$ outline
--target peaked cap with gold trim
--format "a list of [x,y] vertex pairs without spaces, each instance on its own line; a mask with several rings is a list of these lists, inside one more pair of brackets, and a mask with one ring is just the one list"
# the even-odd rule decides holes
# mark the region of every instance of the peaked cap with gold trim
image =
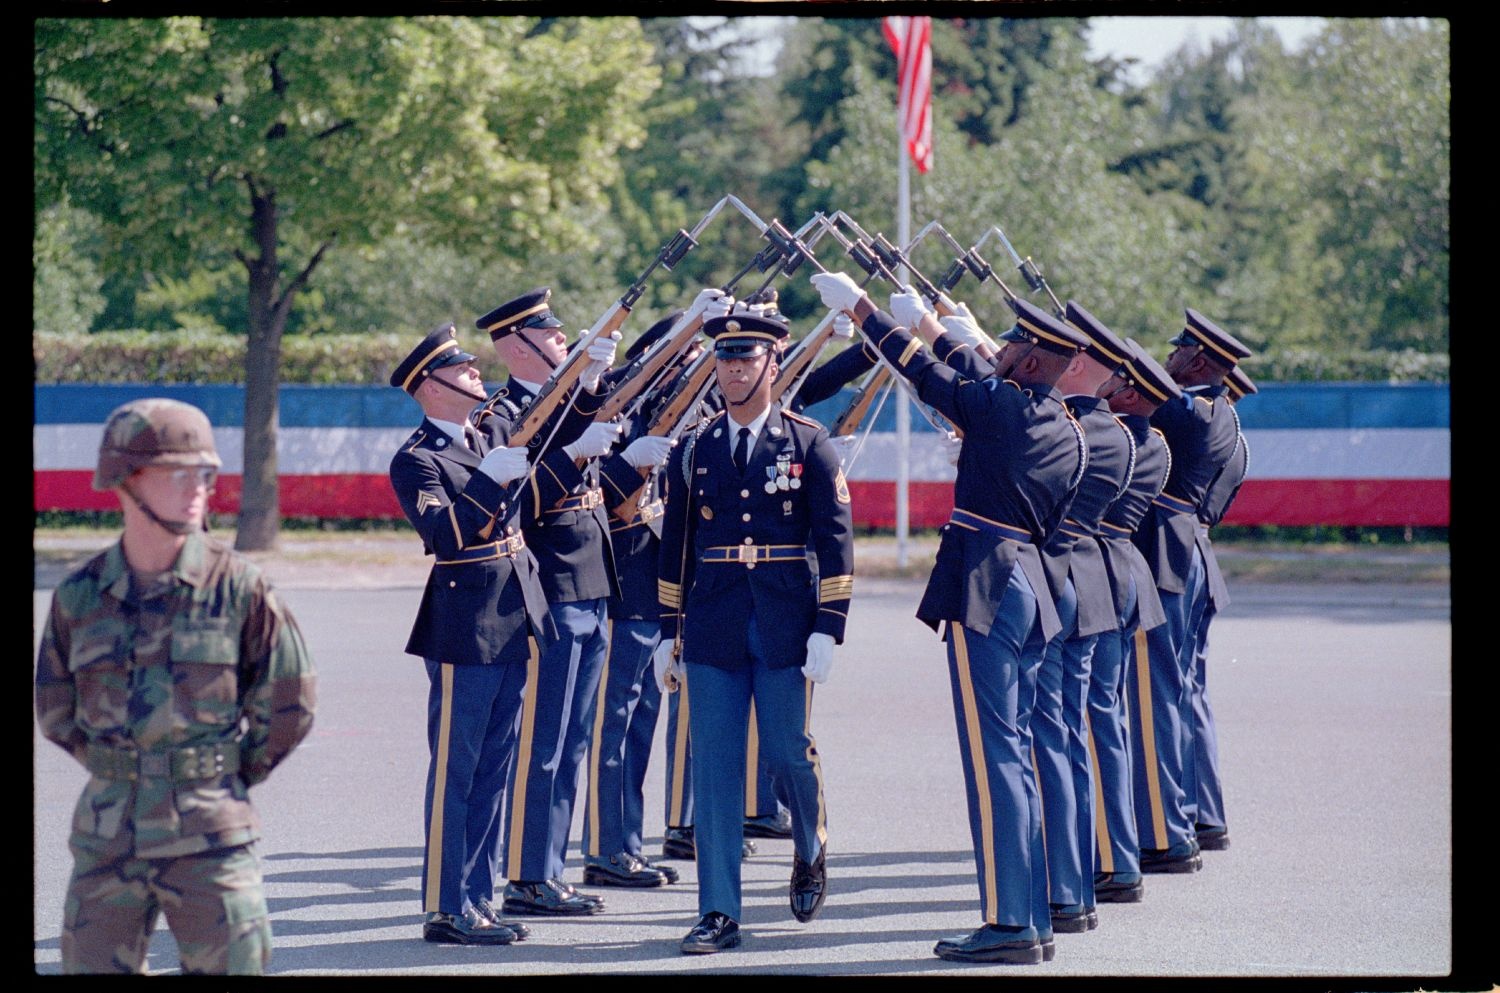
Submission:
[[497,340],[507,335],[532,327],[547,328],[557,328],[566,326],[554,316],[549,305],[551,291],[549,287],[539,287],[503,304],[476,320],[476,326],[479,330],[488,332],[492,340]]
[[1065,316],[1067,323],[1083,333],[1089,342],[1083,351],[1102,365],[1112,370],[1119,369],[1125,362],[1128,351],[1123,341],[1099,320],[1074,301],[1070,300],[1066,303]]
[[1018,299],[1007,301],[1017,317],[1016,324],[999,336],[1009,342],[1033,343],[1047,350],[1070,356],[1089,345],[1089,339],[1079,331],[1025,300]]
[[786,339],[789,334],[789,327],[785,321],[767,314],[746,313],[742,312],[709,319],[704,323],[703,332],[715,341],[715,355],[722,358],[751,357],[759,355]]
[[413,395],[434,370],[453,364],[475,361],[475,356],[463,350],[456,341],[456,326],[451,321],[431,330],[408,356],[401,361],[391,375],[390,385],[400,388]]
[[1211,358],[1220,364],[1230,368],[1234,367],[1239,361],[1252,355],[1252,350],[1198,312],[1191,308],[1185,308],[1186,322],[1183,331],[1169,341],[1174,345],[1198,345],[1204,347]]
[[1128,352],[1124,368],[1126,378],[1142,397],[1159,405],[1178,398],[1182,395],[1181,389],[1163,367],[1133,338],[1126,338],[1125,342]]

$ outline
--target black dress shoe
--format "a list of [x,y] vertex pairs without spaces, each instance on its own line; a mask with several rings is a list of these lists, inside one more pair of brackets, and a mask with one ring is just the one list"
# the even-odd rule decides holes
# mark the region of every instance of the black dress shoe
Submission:
[[531,930],[527,925],[515,920],[507,920],[502,917],[499,911],[489,899],[482,898],[474,903],[474,907],[477,912],[493,924],[502,925],[508,928],[514,932],[518,941],[524,940],[530,936]]
[[986,962],[1012,964],[1038,964],[1044,961],[1044,948],[1034,928],[987,924],[967,936],[939,941],[934,948],[934,953],[944,960],[966,962]]
[[1195,825],[1196,838],[1202,850],[1227,850],[1230,846],[1230,838],[1226,827],[1220,827],[1199,824]]
[[686,827],[666,827],[664,834],[662,853],[662,858],[673,859],[693,860],[695,856],[694,832],[692,826]]
[[752,838],[769,838],[790,839],[792,835],[792,824],[790,812],[784,808],[779,808],[775,814],[747,818],[744,822],[744,836]]
[[664,873],[643,863],[640,859],[624,851],[608,857],[589,856],[585,860],[583,878],[584,884],[639,888],[659,887],[665,884],[667,879]]
[[605,905],[605,899],[600,896],[580,892],[571,885],[558,878],[553,878],[550,882],[552,886],[564,893],[569,897],[579,899],[597,906],[602,909]]
[[[689,826],[678,828],[668,827],[664,833],[662,858],[671,859],[695,860],[694,828]],[[757,847],[753,841],[747,839],[742,842],[742,860],[756,853]],[[658,870],[664,868],[657,865]]]
[[1139,902],[1143,899],[1144,881],[1138,874],[1108,873],[1095,874],[1094,884],[1096,902]]
[[1043,954],[1043,961],[1047,962],[1054,961],[1056,954],[1056,947],[1054,937],[1050,932],[1038,938]]
[[703,917],[684,938],[680,944],[680,950],[685,954],[709,954],[740,945],[739,925],[733,920],[720,912],[711,912]]
[[1082,933],[1097,928],[1098,919],[1096,911],[1092,908],[1075,905],[1050,904],[1051,923],[1054,931],[1061,933]]
[[808,922],[816,916],[824,902],[827,890],[826,871],[826,843],[812,864],[808,864],[795,855],[789,890],[790,905],[795,918],[800,922]]
[[1143,873],[1189,873],[1199,871],[1203,866],[1197,843],[1193,841],[1175,845],[1168,849],[1142,849],[1140,855],[1140,868]]
[[677,883],[680,877],[677,869],[668,865],[660,864],[651,861],[643,854],[639,854],[635,856],[640,863],[662,874],[668,884]]
[[493,923],[473,908],[462,914],[436,912],[427,914],[423,927],[423,940],[429,942],[465,945],[508,945],[517,939],[516,933],[507,926]]
[[586,897],[556,880],[548,880],[540,882],[509,882],[504,889],[503,911],[509,914],[547,916],[567,916],[590,915],[602,912],[604,908],[603,901],[596,897]]

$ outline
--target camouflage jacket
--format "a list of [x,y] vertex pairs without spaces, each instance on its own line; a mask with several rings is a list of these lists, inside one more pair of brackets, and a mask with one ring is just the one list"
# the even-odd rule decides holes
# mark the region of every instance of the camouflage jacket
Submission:
[[[135,852],[140,857],[170,857],[250,842],[259,836],[259,818],[249,801],[247,787],[263,780],[310,731],[315,703],[314,670],[297,625],[258,567],[207,535],[190,534],[174,566],[144,591],[136,589],[118,541],[57,586],[40,646],[35,683],[35,705],[41,732],[93,772],[74,812],[73,839],[83,843],[132,835]],[[139,756],[169,761],[184,755],[237,750],[238,770],[204,776],[153,772],[162,765],[146,766],[134,779],[95,769],[91,759]]]

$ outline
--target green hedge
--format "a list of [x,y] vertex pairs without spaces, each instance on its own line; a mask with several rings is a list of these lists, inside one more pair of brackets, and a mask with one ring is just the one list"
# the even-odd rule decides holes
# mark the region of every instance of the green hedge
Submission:
[[[210,331],[112,331],[89,334],[34,331],[33,344],[37,383],[89,382],[242,383],[245,337]],[[410,333],[387,332],[371,334],[288,335],[283,338],[282,381],[305,384],[383,383],[413,345]],[[1408,350],[1327,355],[1307,349],[1281,349],[1255,356],[1245,369],[1258,382],[1322,381],[1446,382],[1449,378],[1449,356]],[[484,347],[477,332],[467,337],[460,331],[460,342],[472,351]],[[475,353],[488,356],[488,349]]]
[[[209,383],[243,383],[246,337],[218,332],[190,331],[114,331],[89,334],[34,332],[33,345],[37,383],[100,382]],[[303,384],[382,384],[415,343],[410,332],[367,334],[289,335],[282,340],[282,381]]]

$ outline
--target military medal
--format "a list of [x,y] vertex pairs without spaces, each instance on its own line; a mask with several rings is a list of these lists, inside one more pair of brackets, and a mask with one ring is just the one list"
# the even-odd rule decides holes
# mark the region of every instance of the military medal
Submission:
[[790,466],[790,473],[791,477],[788,484],[791,489],[797,489],[802,485],[800,479],[804,466],[803,464],[799,463]]
[[764,485],[765,492],[772,494],[776,493],[778,489],[778,476],[777,467],[768,466],[765,470],[767,477],[767,481]]
[[778,455],[775,468],[777,475],[775,481],[777,488],[784,491],[793,486],[787,475],[791,466],[791,454]]

